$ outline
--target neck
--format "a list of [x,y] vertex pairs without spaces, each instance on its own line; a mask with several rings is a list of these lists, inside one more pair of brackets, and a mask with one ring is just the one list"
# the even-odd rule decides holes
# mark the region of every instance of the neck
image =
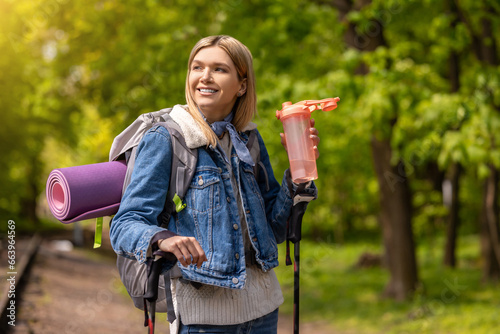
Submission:
[[205,115],[202,110],[198,107],[198,110],[203,118],[208,124],[212,124],[218,122],[231,122],[234,116],[234,114],[235,113],[231,112],[221,118],[212,119],[205,116]]

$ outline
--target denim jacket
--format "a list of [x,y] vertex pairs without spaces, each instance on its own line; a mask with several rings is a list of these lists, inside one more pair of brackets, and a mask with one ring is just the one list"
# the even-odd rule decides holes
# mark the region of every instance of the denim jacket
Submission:
[[[231,288],[243,288],[246,280],[246,261],[237,203],[231,184],[230,172],[221,152],[212,146],[202,146],[198,148],[198,158],[195,174],[184,200],[186,208],[171,217],[167,229],[160,227],[157,219],[164,207],[170,179],[172,147],[168,130],[161,126],[155,126],[143,136],[138,148],[130,185],[126,188],[119,210],[113,219],[110,231],[111,242],[116,254],[145,262],[152,254],[152,247],[155,241],[174,235],[191,236],[196,238],[206,254],[208,260],[199,269],[194,265],[185,266],[177,263],[185,279],[202,283]],[[265,272],[278,265],[278,255],[277,244],[285,241],[287,220],[291,213],[292,201],[285,173],[281,187],[275,178],[267,151],[261,136],[257,135],[260,148],[260,167],[266,169],[255,177],[253,167],[240,160],[232,148],[231,167],[238,185],[250,239],[258,263]],[[172,259],[166,269],[173,266],[176,261]],[[241,133],[243,140],[248,140],[246,133]],[[313,184],[311,191],[316,191]]]

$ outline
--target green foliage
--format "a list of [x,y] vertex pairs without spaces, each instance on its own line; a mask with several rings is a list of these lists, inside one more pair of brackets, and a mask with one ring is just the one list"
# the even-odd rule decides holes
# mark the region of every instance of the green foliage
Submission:
[[[319,199],[311,204],[304,220],[304,232],[307,237],[341,242],[348,234],[374,228],[378,211],[378,184],[373,171],[370,143],[372,137],[390,138],[393,149],[393,161],[402,160],[405,165],[405,178],[411,183],[414,194],[416,232],[426,235],[425,229],[442,220],[446,213],[438,192],[428,183],[427,166],[437,162],[442,172],[458,161],[466,168],[463,193],[466,205],[461,211],[467,229],[474,230],[481,191],[476,183],[487,175],[489,163],[500,167],[500,152],[498,147],[500,91],[500,70],[480,62],[472,50],[474,39],[481,31],[481,18],[490,18],[495,29],[500,25],[498,17],[490,15],[487,9],[498,10],[497,2],[460,1],[460,8],[467,20],[457,22],[444,1],[375,1],[347,15],[347,21],[340,22],[337,9],[321,1],[220,0],[209,3],[201,1],[162,1],[2,0],[1,7],[0,96],[2,103],[0,214],[5,218],[23,216],[26,200],[43,194],[46,177],[53,168],[104,161],[113,137],[140,114],[184,102],[184,86],[188,53],[198,39],[209,34],[230,34],[244,42],[253,51],[257,82],[259,114],[255,120],[265,139],[278,180],[289,164],[280,142],[281,123],[274,117],[283,102],[340,96],[339,108],[329,113],[313,112],[321,138],[317,185],[320,192]],[[364,39],[381,34],[371,19],[380,21],[386,45],[371,52],[361,52],[348,47],[345,37],[348,22],[357,23],[357,31]],[[450,52],[457,52],[461,59],[459,92],[450,92]],[[363,63],[369,71],[367,75],[358,74]]]
[[33,188],[37,181],[35,176],[41,174],[41,164],[39,153],[43,146],[44,133],[47,129],[47,113],[40,113],[37,109],[40,100],[44,98],[43,86],[38,90],[36,86],[42,79],[43,71],[38,71],[36,57],[40,54],[35,50],[31,48],[33,41],[32,34],[27,33],[19,40],[20,33],[26,28],[20,13],[29,11],[28,6],[10,2],[0,3],[0,47],[2,51],[0,58],[0,70],[2,74],[0,81],[0,98],[2,104],[0,140],[2,144],[0,150],[0,185],[0,218],[5,222],[9,219],[17,218],[26,209],[27,203],[37,197],[39,193]]

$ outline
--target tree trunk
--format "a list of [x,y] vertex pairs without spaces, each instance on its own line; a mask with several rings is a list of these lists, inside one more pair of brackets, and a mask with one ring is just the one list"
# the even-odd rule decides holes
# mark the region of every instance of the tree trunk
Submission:
[[481,226],[480,230],[481,250],[483,261],[483,280],[488,281],[498,281],[500,278],[500,245],[499,241],[500,237],[498,226],[499,221],[498,202],[498,192],[499,172],[492,166],[490,166],[490,174],[486,180],[484,186],[484,197],[480,222]]
[[[446,242],[445,247],[444,265],[454,268],[456,265],[456,257],[455,253],[456,249],[456,240],[458,233],[457,231],[460,224],[459,207],[460,206],[459,199],[459,181],[462,169],[460,164],[454,163],[450,168],[451,196],[451,200],[448,207],[449,211],[447,226]],[[460,74],[459,57],[456,52],[451,52],[449,59],[449,75],[450,89],[452,93],[458,92],[460,87]],[[456,19],[452,23],[453,29],[457,24]],[[456,8],[452,6],[454,9],[453,13],[455,13]],[[460,130],[458,128],[454,130]]]
[[404,300],[411,296],[417,286],[418,279],[412,228],[411,223],[412,217],[411,194],[402,162],[395,166],[391,165],[392,150],[389,139],[380,140],[372,136],[371,144],[372,148],[374,165],[378,180],[380,196],[380,220],[383,236],[383,241],[385,249],[384,259],[390,273],[390,279],[384,291],[384,296],[400,300]]
[[[498,227],[499,219],[498,194],[499,171],[492,165],[490,165],[490,175],[486,180],[484,186],[484,193],[481,220],[481,250],[484,264],[483,271],[483,279],[487,281],[498,281],[500,278],[500,247]],[[485,15],[481,21],[482,29],[480,41],[480,49],[481,61],[486,64],[494,66],[498,66],[498,61],[496,41],[493,31],[491,20]],[[488,12],[492,9],[488,7]]]
[[[499,171],[493,165],[490,165],[490,174],[485,182],[481,224],[481,246],[484,263],[483,272],[483,279],[489,281],[499,281],[500,277],[500,247],[498,227],[499,219],[498,193]],[[482,27],[482,33],[480,46],[481,50],[480,54],[484,63],[495,67],[499,65],[497,53],[496,40],[493,31],[492,20],[485,15],[481,21]],[[498,109],[493,100],[492,104],[497,111]],[[491,146],[495,146],[493,138]],[[488,8],[489,12],[493,8]]]
[[40,221],[38,217],[37,208],[38,204],[39,188],[38,184],[39,182],[38,178],[40,174],[41,164],[39,157],[37,156],[32,157],[32,162],[28,169],[26,177],[27,177],[27,188],[26,197],[21,200],[23,213],[22,214],[24,218],[34,227],[38,227]]
[[434,190],[440,192],[442,191],[443,183],[445,179],[445,172],[441,171],[437,163],[437,161],[429,161],[426,166],[425,170],[424,171],[425,174],[422,175],[422,178],[426,177],[432,184],[433,191]]
[[451,192],[451,197],[449,205],[449,210],[447,226],[446,241],[445,248],[444,265],[454,268],[456,265],[456,245],[457,233],[460,222],[459,215],[460,202],[459,201],[459,182],[462,170],[461,164],[456,163],[451,166],[450,172]]
[[[384,296],[400,300],[407,299],[417,287],[418,279],[416,261],[411,222],[412,221],[411,194],[407,179],[405,174],[402,162],[395,166],[391,164],[392,150],[390,143],[391,138],[378,139],[373,136],[371,142],[373,159],[379,185],[380,210],[380,217],[386,264],[390,273],[390,279],[384,291]],[[371,0],[352,1],[348,0],[320,1],[337,8],[341,20],[347,27],[344,37],[345,42],[349,47],[366,52],[372,52],[380,46],[387,46],[382,23],[375,19],[369,21],[369,33],[359,34],[356,25],[348,19],[350,12],[360,11],[364,7],[370,4]],[[364,75],[369,74],[369,68],[363,63],[353,74]],[[396,123],[392,121],[391,127]]]
[[[458,92],[460,87],[460,58],[458,53],[454,50],[450,52],[449,61],[449,72],[450,92],[454,93]],[[453,0],[448,0],[446,5],[447,7],[447,11],[453,18],[451,24],[452,33],[455,34],[454,30],[455,30],[457,26],[460,21],[459,16],[459,11],[457,6]]]
[[[458,228],[460,224],[459,207],[460,209],[459,196],[459,182],[462,170],[461,164],[455,163],[450,168],[449,177],[451,188],[451,198],[448,206],[449,212],[448,216],[444,259],[444,265],[453,268],[456,266],[456,244],[458,232]],[[460,88],[460,57],[456,51],[451,51],[449,58],[449,80],[451,93],[457,93]],[[447,11],[453,16],[451,27],[453,34],[459,22],[459,17],[458,8],[453,0],[447,0]]]
[[[483,266],[483,279],[486,281],[498,281],[500,277],[500,246],[498,229],[499,217],[498,194],[498,179],[499,171],[492,165],[490,165],[490,175],[486,180],[483,187],[484,191],[482,210],[480,220],[480,234],[481,250]],[[493,13],[497,14],[494,8],[490,4],[483,3],[481,24],[481,32],[475,30],[470,20],[460,8],[458,0],[453,0],[458,16],[467,28],[471,36],[472,44],[472,49],[477,59],[487,66],[491,66],[493,71],[499,64],[496,40],[493,26],[489,13]],[[492,98],[490,104],[500,113],[500,108]],[[492,147],[495,147],[494,139],[492,139]]]

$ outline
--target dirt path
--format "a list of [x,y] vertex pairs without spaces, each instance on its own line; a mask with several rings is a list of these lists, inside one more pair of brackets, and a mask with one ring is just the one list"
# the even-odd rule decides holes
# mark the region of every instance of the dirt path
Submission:
[[[90,250],[86,251],[81,250],[63,251],[65,243],[50,241],[43,241],[31,272],[30,279],[25,289],[22,301],[18,302],[19,308],[13,333],[48,334],[56,333],[87,334],[146,333],[147,331],[143,326],[144,315],[141,311],[134,308],[129,298],[121,292],[122,286],[112,257],[104,256],[97,251]],[[317,324],[302,324],[301,329],[302,334],[328,334],[333,332],[323,325]],[[290,317],[282,316],[279,322],[279,334],[292,333],[292,321]],[[167,321],[164,314],[158,314],[157,319],[156,333],[169,333]]]

